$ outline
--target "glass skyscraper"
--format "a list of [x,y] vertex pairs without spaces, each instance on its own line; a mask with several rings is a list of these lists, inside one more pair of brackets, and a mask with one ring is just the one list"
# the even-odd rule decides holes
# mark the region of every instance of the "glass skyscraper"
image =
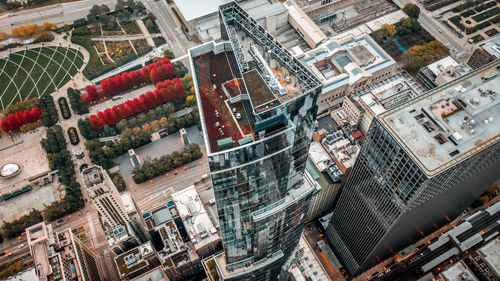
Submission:
[[390,255],[419,240],[425,235],[457,216],[478,197],[491,184],[500,178],[500,122],[496,119],[500,110],[500,99],[496,90],[500,82],[499,69],[500,61],[433,90],[404,104],[378,115],[372,124],[360,153],[337,204],[327,231],[327,237],[340,261],[351,275],[358,275]]
[[317,99],[322,90],[319,80],[237,4],[233,2],[219,7],[223,42],[203,44],[190,50],[191,65],[211,173],[224,249],[224,253],[215,257],[218,273],[223,280],[276,280],[283,265],[290,256],[298,243],[313,189],[310,185],[304,183],[303,176],[317,110]]

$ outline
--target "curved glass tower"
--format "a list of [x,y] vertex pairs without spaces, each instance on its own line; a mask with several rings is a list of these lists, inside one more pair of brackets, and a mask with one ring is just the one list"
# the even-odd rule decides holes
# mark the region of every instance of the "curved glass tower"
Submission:
[[321,90],[321,82],[263,28],[234,2],[219,7],[223,42],[217,44],[213,42],[198,46],[190,50],[191,65],[203,132],[206,145],[223,241],[224,253],[213,258],[219,274],[223,280],[276,280],[283,265],[298,243],[305,218],[307,208],[313,189],[302,181],[317,110],[316,102]]

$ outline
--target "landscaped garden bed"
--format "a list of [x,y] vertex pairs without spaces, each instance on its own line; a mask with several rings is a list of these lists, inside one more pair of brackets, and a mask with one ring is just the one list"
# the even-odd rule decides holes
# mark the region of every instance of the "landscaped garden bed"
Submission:
[[472,17],[476,22],[480,22],[487,19],[497,15],[500,14],[500,7],[496,7],[480,14],[476,15]]
[[137,40],[131,40],[132,43],[138,54],[143,54],[149,52],[151,49],[146,40],[147,39],[139,39]]
[[160,36],[158,37],[154,37],[153,40],[155,44],[156,47],[160,46],[166,43],[166,42],[165,38],[164,38]]
[[385,51],[393,58],[398,62],[405,51],[413,46],[418,45],[422,45],[429,42],[435,40],[433,36],[426,31],[423,27],[418,33],[414,33],[401,36],[397,36],[395,39],[389,40],[377,40],[377,34],[380,30],[370,34]]
[[135,21],[132,21],[128,22],[121,22],[120,24],[127,34],[142,34],[140,29],[136,22]]
[[108,54],[112,59],[116,61],[123,57],[129,56],[135,54],[132,48],[132,47],[128,41],[107,41],[106,44],[108,50]]
[[473,42],[471,43],[477,43],[485,39],[484,38],[482,35],[479,34],[469,39],[471,41]]
[[486,31],[485,30],[485,34],[486,34],[491,37],[492,37],[499,33],[499,31],[497,29],[493,28],[491,29],[490,29]]
[[66,98],[62,97],[61,96],[58,100],[59,108],[60,106],[61,113],[64,119],[69,119],[71,116],[71,112],[70,112]]
[[78,134],[75,127],[70,127],[67,131],[70,142],[72,145],[76,145],[80,142]]

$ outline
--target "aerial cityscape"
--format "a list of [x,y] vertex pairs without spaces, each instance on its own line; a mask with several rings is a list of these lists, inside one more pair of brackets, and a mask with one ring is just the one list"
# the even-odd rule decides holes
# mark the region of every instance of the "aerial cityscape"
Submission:
[[500,281],[500,0],[0,0],[0,280],[19,281],[344,281]]

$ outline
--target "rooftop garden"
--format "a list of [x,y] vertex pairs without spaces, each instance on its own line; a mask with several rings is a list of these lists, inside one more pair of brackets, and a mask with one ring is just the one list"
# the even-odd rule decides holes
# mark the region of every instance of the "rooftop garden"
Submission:
[[[234,147],[237,141],[243,137],[235,121],[232,116],[231,111],[225,102],[227,98],[222,90],[222,84],[233,79],[232,72],[225,53],[215,55],[211,53],[194,58],[195,69],[199,87],[201,101],[205,122],[210,144],[210,150],[213,152],[219,151],[217,141],[228,138],[232,138]],[[212,86],[216,84],[216,89]]]
[[264,81],[261,76],[256,70],[253,70],[243,74],[246,84],[248,88],[249,95],[255,108],[268,103],[276,99],[275,95],[272,92]]

